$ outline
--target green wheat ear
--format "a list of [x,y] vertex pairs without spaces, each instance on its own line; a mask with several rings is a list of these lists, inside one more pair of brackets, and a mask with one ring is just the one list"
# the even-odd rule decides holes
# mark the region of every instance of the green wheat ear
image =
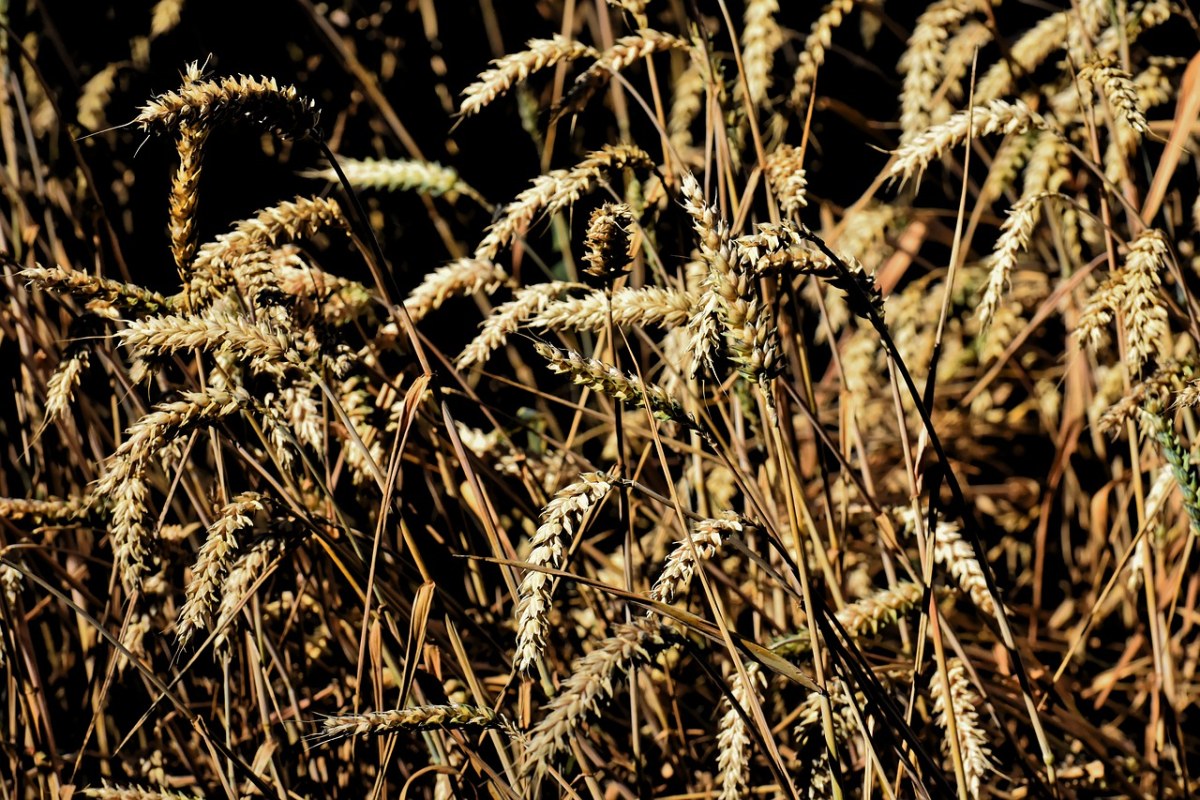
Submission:
[[1160,413],[1154,413],[1147,411],[1144,415],[1156,438],[1183,494],[1184,504],[1190,519],[1192,535],[1200,535],[1200,472],[1193,460],[1191,452],[1185,448],[1176,431],[1172,421]]

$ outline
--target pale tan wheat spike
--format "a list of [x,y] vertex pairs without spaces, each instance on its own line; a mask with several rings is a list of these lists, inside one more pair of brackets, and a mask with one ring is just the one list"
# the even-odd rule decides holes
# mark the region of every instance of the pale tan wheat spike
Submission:
[[0,497],[0,519],[15,521],[30,519],[38,521],[50,521],[65,520],[80,516],[85,512],[87,503],[79,499],[73,498],[34,500],[36,499],[10,498]]
[[1125,276],[1124,272],[1118,272],[1100,285],[1092,295],[1077,320],[1075,334],[1077,341],[1087,345],[1095,351],[1100,349],[1108,341],[1108,327],[1123,304],[1126,293]]
[[150,38],[153,39],[166,34],[175,29],[180,23],[185,0],[158,0],[153,7],[151,13]]
[[326,228],[349,232],[351,228],[337,201],[331,198],[297,198],[260,211],[255,217],[237,222],[232,231],[219,235],[214,241],[200,246],[192,266],[197,279],[219,281],[232,271],[231,265],[238,260],[287,241],[313,237]]
[[[746,681],[736,669],[730,676],[730,689],[733,699],[723,695],[721,702],[722,713],[718,723],[717,740],[718,753],[717,764],[721,789],[718,800],[738,800],[744,796],[749,770],[751,738],[743,713],[748,715],[751,702],[761,702],[760,687],[766,683],[758,663],[749,661],[744,664]],[[735,701],[742,711],[733,705]]]
[[[901,582],[892,587],[880,590],[874,594],[846,606],[834,615],[849,636],[856,639],[877,633],[881,627],[894,623],[920,603],[923,596],[923,586],[912,582]],[[788,657],[798,657],[808,652],[811,647],[811,634],[806,628],[795,633],[779,639],[771,644],[771,650]]]
[[[753,381],[764,381],[777,373],[779,348],[776,329],[772,323],[769,309],[758,296],[756,282],[751,271],[745,268],[729,236],[729,225],[717,215],[716,209],[706,203],[700,186],[692,173],[684,175],[682,190],[683,207],[693,217],[693,225],[700,242],[702,257],[710,268],[705,289],[715,300],[730,357],[744,376]],[[700,310],[693,325],[695,354],[693,361],[693,371],[704,361],[711,365],[711,356],[703,352],[710,344],[703,322],[712,301]]]
[[[338,162],[350,184],[356,188],[392,191],[413,191],[431,196],[444,196],[452,202],[460,195],[468,197],[486,208],[490,206],[476,190],[464,181],[455,169],[433,162],[403,159],[361,159],[339,158]],[[305,177],[325,180],[331,183],[338,183],[340,179],[335,170],[330,167],[322,170],[313,170],[300,173]]]
[[229,568],[220,589],[220,600],[213,629],[218,632],[214,645],[220,646],[226,643],[230,633],[228,627],[256,582],[265,574],[273,559],[282,553],[284,548],[283,540],[273,535],[269,535],[256,542],[243,552]]
[[975,90],[976,104],[984,104],[999,99],[1012,92],[1015,85],[1015,79],[1010,64],[1018,67],[1023,75],[1030,73],[1046,60],[1054,51],[1065,47],[1072,20],[1073,11],[1067,10],[1054,13],[1043,18],[1014,42],[1009,49],[1008,57],[1001,59],[986,71],[977,83]]
[[569,735],[586,721],[589,716],[597,714],[601,703],[611,698],[618,683],[615,679],[636,665],[651,663],[658,654],[675,644],[675,634],[655,619],[639,618],[631,622],[615,626],[613,635],[599,644],[594,650],[572,664],[568,676],[562,683],[559,693],[547,704],[548,714],[531,731],[523,772],[540,778],[555,756],[565,748]]
[[854,7],[856,0],[833,0],[825,6],[820,15],[813,23],[798,59],[798,63],[793,76],[793,86],[791,102],[796,109],[803,110],[809,99],[818,71],[825,61],[826,53],[832,42],[832,34]]
[[896,150],[887,177],[906,182],[914,177],[919,178],[930,163],[967,139],[995,133],[1007,134],[1022,133],[1032,128],[1052,129],[1052,125],[1046,118],[1032,110],[1021,100],[1010,101],[994,100],[989,103],[956,113],[948,120],[918,133]]
[[474,254],[475,259],[493,261],[499,252],[525,231],[539,216],[552,214],[571,205],[608,175],[626,168],[653,169],[654,163],[644,151],[634,145],[608,145],[589,154],[573,168],[553,170],[534,179],[531,186],[519,193],[515,199],[503,208],[497,221],[489,226]]
[[267,319],[254,320],[217,309],[196,315],[167,315],[131,322],[118,335],[133,357],[142,359],[189,350],[198,349],[210,352],[229,352],[250,363],[253,369],[279,373],[284,367],[300,364],[300,356],[288,331],[271,325]]
[[412,731],[501,728],[508,725],[503,717],[486,707],[455,703],[451,704],[420,706],[387,711],[333,716],[325,719],[323,736],[329,740],[349,736],[377,736],[399,731]]
[[552,112],[552,119],[559,119],[565,112],[581,110],[599,90],[608,84],[613,74],[620,72],[652,54],[673,49],[688,51],[693,47],[689,40],[673,35],[649,29],[641,29],[634,34],[617,39],[612,46],[598,55],[594,63],[579,75],[567,96],[559,107]]
[[152,535],[147,499],[147,472],[156,455],[181,434],[200,425],[213,424],[253,404],[249,394],[241,389],[226,391],[211,389],[201,392],[183,392],[179,401],[161,403],[127,430],[125,439],[106,464],[90,495],[92,504],[107,503],[111,518],[109,529],[116,564],[123,579],[132,586],[138,585],[143,574],[148,567],[149,545]]
[[1098,88],[1106,99],[1114,114],[1132,130],[1144,135],[1149,132],[1144,113],[1141,107],[1137,89],[1132,77],[1126,72],[1114,66],[1111,61],[1101,61],[1086,66],[1080,70],[1079,76],[1081,80]]
[[806,172],[803,166],[803,153],[801,149],[786,145],[781,145],[767,156],[765,166],[766,178],[784,216],[792,217],[798,213],[800,209],[807,206],[807,185]]
[[121,63],[115,62],[110,64],[90,78],[84,85],[77,103],[77,120],[84,129],[95,133],[106,126],[105,111],[116,85],[116,79]]
[[126,786],[107,785],[99,787],[87,787],[79,793],[95,800],[199,800],[196,796],[157,788],[144,788],[133,785]]
[[755,107],[763,106],[772,83],[771,76],[775,53],[783,42],[783,35],[775,16],[779,11],[779,0],[747,0],[743,18],[744,23],[741,36],[742,60],[746,84],[749,88],[749,98]]
[[570,375],[574,383],[585,386],[612,398],[634,403],[650,409],[654,416],[665,421],[672,421],[703,434],[703,429],[699,427],[679,402],[656,384],[648,384],[633,374],[623,374],[615,367],[599,360],[582,355],[570,349],[563,350],[541,342],[535,344],[535,349],[546,361],[549,368],[556,373]]
[[489,295],[510,282],[509,274],[490,261],[471,258],[460,258],[427,274],[422,281],[409,295],[404,304],[414,322],[419,321],[453,297],[474,294],[481,291]]
[[702,162],[702,157],[695,145],[692,130],[693,124],[702,111],[705,95],[706,84],[704,72],[699,64],[690,61],[672,84],[672,95],[667,124],[669,142],[674,152],[678,154],[685,164],[694,165]]
[[690,544],[687,539],[677,542],[650,591],[651,599],[664,603],[669,603],[686,592],[700,561],[705,561],[713,557],[723,545],[730,535],[743,533],[747,524],[740,516],[726,511],[723,516],[696,522],[690,535]]
[[598,57],[597,50],[580,43],[557,35],[550,39],[532,39],[527,42],[525,51],[506,55],[491,62],[491,67],[480,74],[477,81],[464,88],[459,113],[465,117],[476,113],[516,85],[525,81],[529,75],[562,62],[567,62],[586,57]]
[[1146,229],[1131,242],[1123,271],[1125,275],[1125,289],[1122,304],[1122,316],[1129,353],[1135,373],[1139,373],[1146,364],[1154,360],[1167,349],[1168,321],[1166,305],[1161,293],[1161,275],[1165,270],[1169,251],[1166,239],[1162,232],[1154,229]]
[[1021,253],[1027,250],[1040,218],[1043,200],[1047,198],[1047,194],[1036,194],[1022,199],[1011,208],[1002,226],[993,256],[988,282],[976,313],[982,331],[986,331],[1008,291],[1013,270]]
[[169,307],[169,301],[160,294],[136,285],[91,275],[82,272],[55,267],[45,268],[41,266],[22,270],[17,274],[38,288],[88,301],[98,300],[111,305],[122,311],[133,313],[157,313]]
[[[669,329],[681,327],[687,324],[696,299],[689,294],[675,289],[648,286],[643,288],[623,287],[612,292],[611,307],[613,325],[620,327],[653,325]],[[561,331],[598,331],[606,328],[609,311],[609,301],[604,292],[596,291],[581,297],[566,297],[552,302],[528,322],[530,329]]]
[[586,233],[584,262],[588,265],[583,269],[589,275],[611,282],[628,269],[632,259],[634,217],[632,210],[627,204],[606,202],[591,213]]
[[90,364],[90,351],[84,348],[71,348],[59,363],[47,384],[44,421],[47,425],[64,414],[72,400],[76,389],[79,385],[82,374]]
[[[561,569],[564,563],[567,542],[587,512],[601,501],[615,485],[611,477],[603,473],[585,473],[575,482],[561,489],[541,512],[542,523],[532,537],[527,561],[531,566]],[[554,576],[536,569],[529,569],[519,587],[516,609],[517,643],[514,664],[519,671],[529,670],[539,657],[545,645]]]
[[270,261],[274,273],[266,275],[267,280],[273,280],[274,286],[284,293],[299,300],[312,316],[320,316],[331,325],[344,325],[365,314],[375,300],[371,291],[361,283],[328,273],[306,263],[295,246],[287,245],[272,251]]
[[[996,608],[981,566],[970,543],[962,538],[961,526],[953,520],[939,518],[933,529],[934,561],[947,569],[962,591],[968,594],[981,613],[989,617],[996,616]],[[915,513],[911,507],[904,507],[897,510],[907,532],[912,533],[916,525]]]
[[943,79],[947,40],[967,16],[983,8],[984,4],[978,0],[938,0],[925,8],[918,18],[907,47],[897,66],[904,76],[901,98],[901,144],[907,143],[930,123],[934,97]]
[[197,222],[196,217],[199,194],[199,185],[205,144],[212,128],[204,124],[180,123],[178,131],[177,150],[180,162],[173,177],[170,196],[170,220],[169,225],[173,255],[180,274],[186,278],[197,249]]
[[[950,658],[947,663],[946,682],[940,675],[932,677],[931,690],[934,700],[934,713],[938,723],[949,737],[948,715],[953,714],[968,792],[971,798],[980,798],[983,778],[994,768],[987,736],[980,723],[978,710],[982,705],[983,701],[969,680],[964,663],[958,658]],[[949,739],[943,739],[943,750],[948,758],[951,752]]]
[[143,107],[134,122],[147,132],[161,133],[173,131],[185,124],[211,126],[230,121],[245,121],[283,137],[301,139],[319,137],[319,112],[313,101],[301,96],[294,86],[281,86],[272,78],[239,75],[215,80],[187,80],[178,90],[158,95]]
[[237,554],[239,547],[238,535],[254,525],[254,516],[267,510],[266,498],[257,492],[243,492],[235,497],[223,508],[208,529],[185,591],[185,602],[180,612],[177,628],[178,643],[182,647],[186,646],[196,634],[207,630],[212,621],[213,609],[219,599],[218,592],[230,564]]
[[513,299],[496,307],[491,315],[482,322],[481,331],[464,349],[456,361],[456,368],[463,369],[486,362],[492,353],[506,343],[508,335],[514,333],[529,318],[543,311],[549,303],[568,291],[584,287],[580,284],[561,281],[555,281],[523,288],[514,293]]

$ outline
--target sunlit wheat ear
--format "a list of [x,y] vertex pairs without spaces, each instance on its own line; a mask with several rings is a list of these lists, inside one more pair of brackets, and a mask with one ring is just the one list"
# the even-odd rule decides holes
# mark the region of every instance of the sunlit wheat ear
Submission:
[[632,260],[634,216],[628,204],[607,202],[594,210],[589,220],[585,240],[584,271],[591,276],[602,279],[610,283],[627,270]]
[[800,209],[807,206],[807,182],[801,149],[786,145],[781,145],[767,156],[765,167],[766,178],[784,216],[790,217],[796,215]]
[[[541,513],[542,522],[532,538],[527,562],[533,567],[563,568],[567,546],[588,511],[600,503],[615,485],[610,476],[602,473],[588,473],[558,492]],[[545,645],[552,590],[556,577],[537,569],[529,569],[519,587],[516,610],[517,642],[514,664],[519,671],[525,671],[533,666]]]
[[473,115],[516,85],[525,81],[529,75],[562,62],[567,62],[586,57],[595,57],[599,54],[593,48],[557,35],[550,39],[530,39],[526,45],[526,50],[506,55],[491,62],[491,67],[479,75],[477,81],[465,88],[459,110],[462,116]]
[[595,62],[580,74],[561,104],[551,112],[551,120],[557,120],[566,114],[582,110],[596,93],[608,84],[614,73],[618,73],[648,56],[671,49],[690,50],[692,45],[688,39],[649,29],[643,29],[634,34],[620,38],[609,48],[598,55]]
[[779,10],[778,0],[748,0],[745,6],[741,39],[744,74],[746,84],[749,88],[749,98],[754,107],[763,106],[771,85],[771,76],[775,54],[783,41],[783,36],[775,17]]
[[693,124],[700,114],[703,108],[706,84],[704,72],[699,64],[690,61],[673,83],[671,102],[667,123],[669,141],[674,152],[688,165],[695,165],[702,162],[702,157],[696,147],[692,131]]
[[919,17],[898,66],[904,77],[901,95],[901,142],[906,143],[929,124],[934,96],[942,82],[945,72],[943,63],[946,55],[946,40],[969,14],[985,5],[977,0],[939,0],[926,7]]
[[76,498],[59,498],[38,500],[34,499],[0,497],[0,518],[14,522],[23,520],[46,521],[50,522],[66,520],[83,515],[87,509],[87,502]]
[[196,349],[211,352],[223,351],[234,354],[238,359],[246,361],[257,371],[280,373],[285,369],[299,364],[301,359],[287,330],[276,328],[267,320],[256,321],[213,309],[197,316],[168,315],[132,322],[118,336],[134,358],[147,358]]
[[1147,363],[1155,360],[1164,349],[1168,332],[1168,319],[1166,306],[1160,290],[1162,273],[1166,271],[1170,254],[1165,236],[1158,230],[1146,229],[1131,242],[1123,271],[1125,288],[1121,307],[1127,344],[1135,372],[1140,372]]
[[549,303],[570,290],[585,288],[580,284],[558,281],[526,287],[515,292],[513,299],[496,307],[482,323],[480,332],[463,350],[456,360],[456,368],[461,369],[485,363],[493,352],[506,344],[508,335],[516,332],[525,321],[544,310]]
[[701,254],[709,269],[706,288],[709,299],[703,299],[692,324],[696,354],[693,359],[693,375],[701,364],[706,363],[711,367],[711,331],[707,322],[715,305],[730,357],[743,375],[751,381],[762,382],[776,375],[780,365],[778,336],[768,308],[758,295],[758,289],[751,270],[747,268],[730,238],[728,223],[719,216],[715,208],[707,204],[695,175],[686,173],[681,190],[684,207],[691,217],[700,244]]
[[[969,793],[972,798],[979,798],[983,778],[993,767],[987,736],[980,723],[978,709],[983,702],[968,678],[964,663],[956,657],[948,660],[946,678],[948,688],[939,674],[932,678],[931,689],[934,699],[934,713],[939,724],[948,736],[947,716],[953,713],[958,742]],[[950,756],[950,741],[944,738],[943,751]]]
[[177,130],[181,125],[212,126],[231,121],[243,121],[285,137],[303,139],[317,136],[320,113],[314,102],[304,97],[292,86],[281,86],[272,78],[257,79],[243,75],[213,80],[193,80],[185,82],[178,90],[158,95],[142,108],[134,122],[144,130],[159,133]]
[[187,646],[195,634],[208,630],[211,624],[213,609],[218,600],[221,583],[240,546],[239,535],[254,525],[255,514],[266,512],[266,499],[256,492],[243,492],[221,509],[219,515],[209,527],[185,591],[186,600],[180,613],[177,629],[178,642],[181,647]]
[[1113,112],[1131,129],[1143,135],[1149,132],[1145,117],[1141,107],[1137,88],[1131,76],[1123,70],[1115,66],[1112,60],[1103,60],[1085,66],[1079,73],[1079,79],[1098,88],[1107,101]]
[[101,300],[128,314],[158,313],[170,307],[169,301],[160,294],[137,285],[91,275],[82,272],[66,270],[58,266],[49,268],[37,267],[22,270],[18,276],[29,281],[33,286],[61,295],[66,295],[85,301]]
[[90,351],[82,347],[71,347],[64,355],[47,383],[44,424],[48,424],[64,415],[72,400],[79,385],[82,374],[87,370],[90,364]]
[[106,503],[110,510],[109,532],[118,571],[127,585],[136,586],[149,566],[152,521],[148,507],[148,469],[162,449],[182,434],[201,425],[213,425],[253,403],[246,390],[221,391],[211,390],[181,393],[182,400],[162,403],[128,429],[124,441],[107,463],[91,494],[93,504]]
[[199,196],[199,185],[205,146],[211,128],[202,123],[180,123],[178,130],[177,149],[179,164],[173,177],[169,204],[170,216],[169,227],[173,254],[177,268],[186,281],[197,247],[197,212]]
[[1121,272],[1112,276],[1098,287],[1086,304],[1076,323],[1075,335],[1077,340],[1098,351],[1108,340],[1108,328],[1118,310],[1122,306],[1126,292],[1125,277]]
[[133,785],[127,786],[107,786],[84,788],[80,793],[86,797],[96,800],[200,800],[196,796],[162,789],[144,788]]
[[1011,65],[1018,67],[1020,75],[1025,75],[1033,71],[1054,52],[1065,47],[1073,11],[1069,9],[1048,15],[1019,37],[1009,48],[1008,58],[1000,59],[981,76],[975,89],[976,103],[986,103],[1001,98],[1013,91],[1016,85],[1016,78],[1011,71]]
[[710,559],[718,552],[730,535],[743,533],[747,525],[741,517],[731,512],[727,512],[721,517],[703,520],[695,523],[689,538],[676,543],[651,589],[650,598],[659,602],[669,603],[686,592],[700,562]]
[[888,178],[907,182],[915,177],[919,179],[930,163],[961,143],[969,136],[973,138],[985,135],[1022,133],[1032,128],[1052,129],[1052,123],[1031,109],[1022,100],[1008,101],[997,100],[955,114],[947,121],[926,129],[913,136],[895,152],[892,164],[887,173]]
[[223,646],[231,635],[230,626],[243,603],[249,597],[253,587],[266,573],[271,562],[284,551],[284,540],[269,534],[246,548],[229,568],[221,585],[215,623],[212,628],[218,632],[214,645]]
[[422,281],[409,295],[404,304],[414,322],[421,320],[431,312],[439,308],[450,298],[483,292],[490,295],[511,280],[505,271],[489,261],[462,257],[427,274]]
[[548,368],[557,373],[570,375],[574,383],[585,386],[615,399],[637,404],[650,410],[656,418],[677,423],[709,439],[707,432],[688,414],[680,403],[660,386],[648,384],[634,374],[622,374],[617,368],[600,360],[584,356],[572,350],[561,350],[545,343],[536,343],[536,351],[546,360]]
[[[455,169],[433,162],[404,159],[361,159],[339,158],[338,163],[348,181],[354,188],[390,191],[412,191],[434,197],[445,196],[451,203],[460,195],[468,197],[485,207],[487,203],[470,185],[466,183]],[[335,170],[330,167],[322,170],[313,170],[300,173],[305,177],[324,180],[337,185],[341,180]]]
[[717,742],[718,751],[717,764],[721,789],[718,800],[736,800],[744,796],[749,770],[752,739],[743,713],[750,715],[750,702],[761,703],[760,689],[766,682],[756,661],[744,663],[746,681],[735,669],[729,678],[732,698],[741,708],[742,712],[735,708],[728,697],[722,697],[721,704],[722,713],[718,723]]
[[566,331],[600,331],[607,326],[610,304],[613,324],[618,327],[641,326],[656,326],[671,329],[687,325],[695,300],[690,294],[673,289],[648,286],[643,288],[623,287],[612,292],[610,299],[601,290],[581,297],[566,297],[552,302],[541,312],[529,320],[528,327],[537,330]]
[[[933,529],[934,561],[948,570],[962,591],[968,594],[980,612],[989,617],[994,617],[996,612],[995,604],[988,589],[982,568],[970,543],[962,538],[960,525],[952,520],[939,518]],[[915,513],[911,507],[902,507],[897,511],[907,531],[911,533],[916,525]]]
[[1001,229],[1001,235],[997,241],[987,285],[976,313],[983,331],[987,330],[997,309],[1007,294],[1013,270],[1021,253],[1027,250],[1040,218],[1042,205],[1045,195],[1035,195],[1023,199],[1010,209]]
[[856,0],[832,0],[824,8],[812,25],[804,43],[804,49],[800,52],[797,66],[793,76],[793,88],[790,100],[793,107],[799,111],[803,112],[811,94],[818,71],[825,61],[826,52],[832,42],[832,34],[854,7]]
[[558,754],[566,747],[568,737],[590,717],[598,714],[601,704],[612,698],[618,677],[636,665],[651,663],[659,653],[675,644],[677,635],[657,621],[649,618],[639,618],[630,623],[615,626],[613,635],[597,645],[596,649],[571,664],[568,677],[562,682],[559,693],[547,704],[548,714],[532,729],[522,771],[538,780]]
[[321,739],[330,740],[350,736],[377,736],[399,731],[412,731],[504,728],[512,726],[509,722],[489,708],[456,703],[452,704],[420,706],[388,711],[333,716],[325,719]]
[[626,168],[653,169],[654,163],[644,151],[633,145],[607,145],[600,150],[591,153],[571,169],[556,169],[535,178],[531,186],[520,193],[500,211],[498,220],[489,227],[475,251],[474,258],[490,262],[518,236],[522,234],[540,217],[565,209],[594,188],[598,181],[609,177]]
[[[923,596],[923,586],[912,582],[901,582],[892,587],[878,591],[874,594],[846,606],[836,613],[835,617],[850,637],[855,639],[877,633],[883,626],[893,624],[919,604]],[[805,655],[811,648],[811,633],[805,629],[777,640],[770,647],[778,654],[793,658]]]

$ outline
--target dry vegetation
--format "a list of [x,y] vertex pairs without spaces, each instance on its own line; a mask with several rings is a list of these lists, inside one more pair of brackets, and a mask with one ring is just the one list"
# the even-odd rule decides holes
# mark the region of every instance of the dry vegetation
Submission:
[[[160,0],[129,49],[66,79],[35,11],[3,34],[0,363],[6,380],[0,433],[0,798],[291,798],[1186,797],[1199,788],[1200,472],[1191,449],[1200,421],[1200,253],[1198,24],[1184,4],[1154,0],[930,3],[630,0],[530,3],[529,26],[465,1],[461,20],[439,2],[291,6],[308,33],[291,75],[241,76],[236,58],[182,65],[183,26],[210,13],[204,3]],[[270,205],[246,217],[209,174],[261,162],[285,165]],[[428,52],[430,84],[397,85],[397,54]],[[460,26],[493,48],[440,46],[439,25]],[[153,69],[180,71],[177,86],[144,88]],[[399,90],[441,106],[441,117],[396,101]],[[866,81],[890,103],[881,115],[867,107]],[[388,39],[393,24],[430,46]],[[492,145],[477,157],[459,139]]]

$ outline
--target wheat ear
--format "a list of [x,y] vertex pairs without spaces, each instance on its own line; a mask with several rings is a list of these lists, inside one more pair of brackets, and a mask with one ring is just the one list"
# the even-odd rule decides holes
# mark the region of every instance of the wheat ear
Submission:
[[771,75],[775,54],[783,40],[783,35],[775,17],[779,10],[778,0],[747,0],[743,17],[744,23],[741,37],[743,70],[750,100],[755,107],[764,105],[771,85]]
[[459,113],[465,117],[476,113],[517,84],[524,82],[530,74],[563,62],[573,61],[585,57],[595,57],[599,54],[593,48],[557,35],[550,39],[533,39],[527,42],[526,50],[504,56],[491,62],[491,67],[479,75],[477,80],[463,90]]
[[901,143],[907,142],[929,123],[934,96],[942,80],[947,38],[980,3],[969,0],[938,0],[927,7],[918,18],[907,47],[899,62],[899,69],[904,75],[901,97]]
[[268,535],[253,544],[242,552],[228,569],[219,594],[220,598],[213,627],[218,633],[215,643],[219,646],[227,642],[228,626],[258,580],[265,574],[273,558],[282,552],[284,541],[272,535]]
[[642,29],[633,34],[616,40],[612,46],[598,55],[595,62],[579,75],[567,96],[551,115],[552,120],[560,119],[565,113],[581,110],[599,90],[608,84],[612,75],[655,53],[673,49],[690,50],[692,45],[688,39],[649,29]]
[[759,702],[759,685],[766,683],[757,662],[745,662],[745,681],[740,672],[734,671],[730,678],[732,702],[729,697],[723,697],[721,702],[722,714],[718,724],[717,741],[718,752],[717,763],[721,789],[718,800],[737,800],[743,797],[749,772],[750,750],[752,740],[743,713],[747,713],[753,696],[755,702]]
[[639,618],[631,622],[615,626],[613,635],[599,644],[597,648],[572,664],[559,692],[547,705],[549,712],[531,731],[523,773],[540,777],[556,755],[565,748],[568,736],[590,716],[598,712],[600,704],[613,696],[616,676],[627,671],[636,665],[649,663],[661,652],[674,644],[675,634],[657,621],[649,618]]
[[[669,329],[677,328],[687,324],[696,299],[690,295],[674,289],[649,286],[641,288],[622,287],[611,293],[611,310],[613,325],[620,327],[654,325]],[[528,327],[533,329],[559,331],[598,331],[606,328],[609,311],[609,299],[604,292],[597,291],[581,297],[566,297],[552,302],[541,312],[529,320]]]
[[132,313],[157,313],[169,307],[169,301],[161,295],[137,285],[91,275],[55,266],[48,268],[36,267],[23,270],[17,274],[39,288],[89,301],[98,300],[109,304],[122,311]]
[[184,648],[196,634],[208,629],[212,621],[212,610],[217,601],[221,583],[239,548],[238,535],[253,525],[255,514],[266,511],[265,497],[255,492],[245,492],[238,495],[222,508],[216,520],[209,526],[185,592],[186,601],[180,612],[177,633],[179,645]]
[[15,521],[30,519],[38,521],[59,521],[81,516],[86,509],[87,503],[82,500],[74,498],[52,498],[39,500],[35,499],[13,498],[0,497],[0,519]]
[[420,706],[388,711],[333,716],[325,719],[323,735],[330,740],[350,736],[377,736],[399,731],[414,731],[503,728],[511,725],[503,717],[486,707],[455,703],[451,704]]
[[125,786],[112,786],[107,785],[99,787],[87,787],[79,793],[95,800],[199,800],[195,796],[156,788],[143,788],[135,785]]
[[516,332],[522,323],[545,309],[549,303],[567,291],[583,287],[579,284],[560,281],[556,281],[522,288],[515,293],[513,299],[497,307],[482,323],[480,332],[464,349],[456,361],[456,368],[463,369],[486,362],[492,353],[506,343],[508,335]]
[[591,276],[610,282],[628,269],[632,256],[634,216],[628,204],[608,202],[595,209],[589,220],[585,240],[584,271]]
[[490,295],[511,280],[505,271],[489,261],[470,258],[462,258],[434,270],[426,275],[422,281],[409,295],[404,304],[414,322],[421,320],[432,311],[437,309],[447,300],[453,297],[483,292]]
[[[913,582],[900,582],[893,587],[887,588],[846,606],[834,615],[849,636],[854,639],[874,634],[885,625],[892,624],[919,604],[923,596],[923,586]],[[808,652],[811,646],[811,631],[801,630],[794,634],[778,639],[770,647],[779,654],[789,657],[799,657]]]
[[169,204],[170,216],[169,228],[173,254],[178,270],[186,283],[197,247],[197,222],[196,217],[199,195],[199,183],[205,146],[211,128],[203,123],[179,123],[177,150],[180,162],[173,177]]
[[[435,197],[444,196],[452,202],[460,195],[470,198],[485,208],[490,206],[476,190],[464,181],[455,169],[433,162],[403,159],[359,159],[339,158],[338,162],[348,182],[355,188],[391,191],[411,191]],[[323,170],[314,170],[301,173],[304,177],[326,180],[331,183],[338,183],[340,178],[335,170],[331,167]]]
[[743,533],[746,526],[741,517],[731,512],[727,512],[721,517],[702,520],[695,523],[689,537],[676,543],[650,591],[650,599],[667,604],[686,592],[699,563],[712,558],[723,545],[730,535]]
[[1147,229],[1137,236],[1130,244],[1124,268],[1124,293],[1122,299],[1122,314],[1129,351],[1135,372],[1140,372],[1147,362],[1154,361],[1165,348],[1168,331],[1166,306],[1160,292],[1162,272],[1166,270],[1166,260],[1169,256],[1169,250],[1165,236],[1159,230]]
[[[598,504],[614,486],[613,479],[602,473],[587,473],[558,492],[541,513],[542,522],[532,538],[527,562],[533,567],[561,569],[565,559],[567,539],[574,536],[575,530],[589,510]],[[516,668],[523,671],[532,667],[545,645],[554,576],[537,569],[529,569],[519,587],[516,610],[517,626],[517,643],[514,661]]]
[[[970,682],[963,662],[957,658],[948,659],[945,683],[939,676],[934,678],[931,689],[934,700],[934,713],[939,725],[949,734],[948,715],[953,714],[967,787],[971,798],[979,798],[982,779],[993,767],[987,737],[980,723],[977,709],[982,705],[982,700]],[[943,749],[948,755],[951,751],[949,739],[943,739]]]
[[158,95],[142,108],[134,122],[144,130],[159,133],[176,130],[182,125],[216,125],[228,121],[245,121],[283,137],[300,139],[319,138],[319,112],[314,102],[304,97],[291,85],[280,86],[273,78],[256,79],[249,76],[240,75],[214,80],[187,79],[180,89]]
[[532,184],[502,209],[496,222],[489,226],[474,255],[477,260],[493,261],[501,250],[507,246],[543,214],[552,214],[571,205],[606,176],[627,168],[653,169],[654,163],[644,151],[634,145],[607,145],[600,150],[590,153],[573,168],[553,170],[534,179]]
[[802,208],[807,206],[807,182],[802,150],[788,145],[781,145],[767,155],[765,166],[765,175],[782,213],[786,217],[792,217]]
[[833,0],[823,8],[821,13],[811,26],[798,59],[798,63],[793,76],[793,88],[790,102],[795,109],[802,110],[807,102],[819,69],[824,64],[827,49],[831,46],[833,31],[842,24],[845,17],[854,8],[855,0]]

